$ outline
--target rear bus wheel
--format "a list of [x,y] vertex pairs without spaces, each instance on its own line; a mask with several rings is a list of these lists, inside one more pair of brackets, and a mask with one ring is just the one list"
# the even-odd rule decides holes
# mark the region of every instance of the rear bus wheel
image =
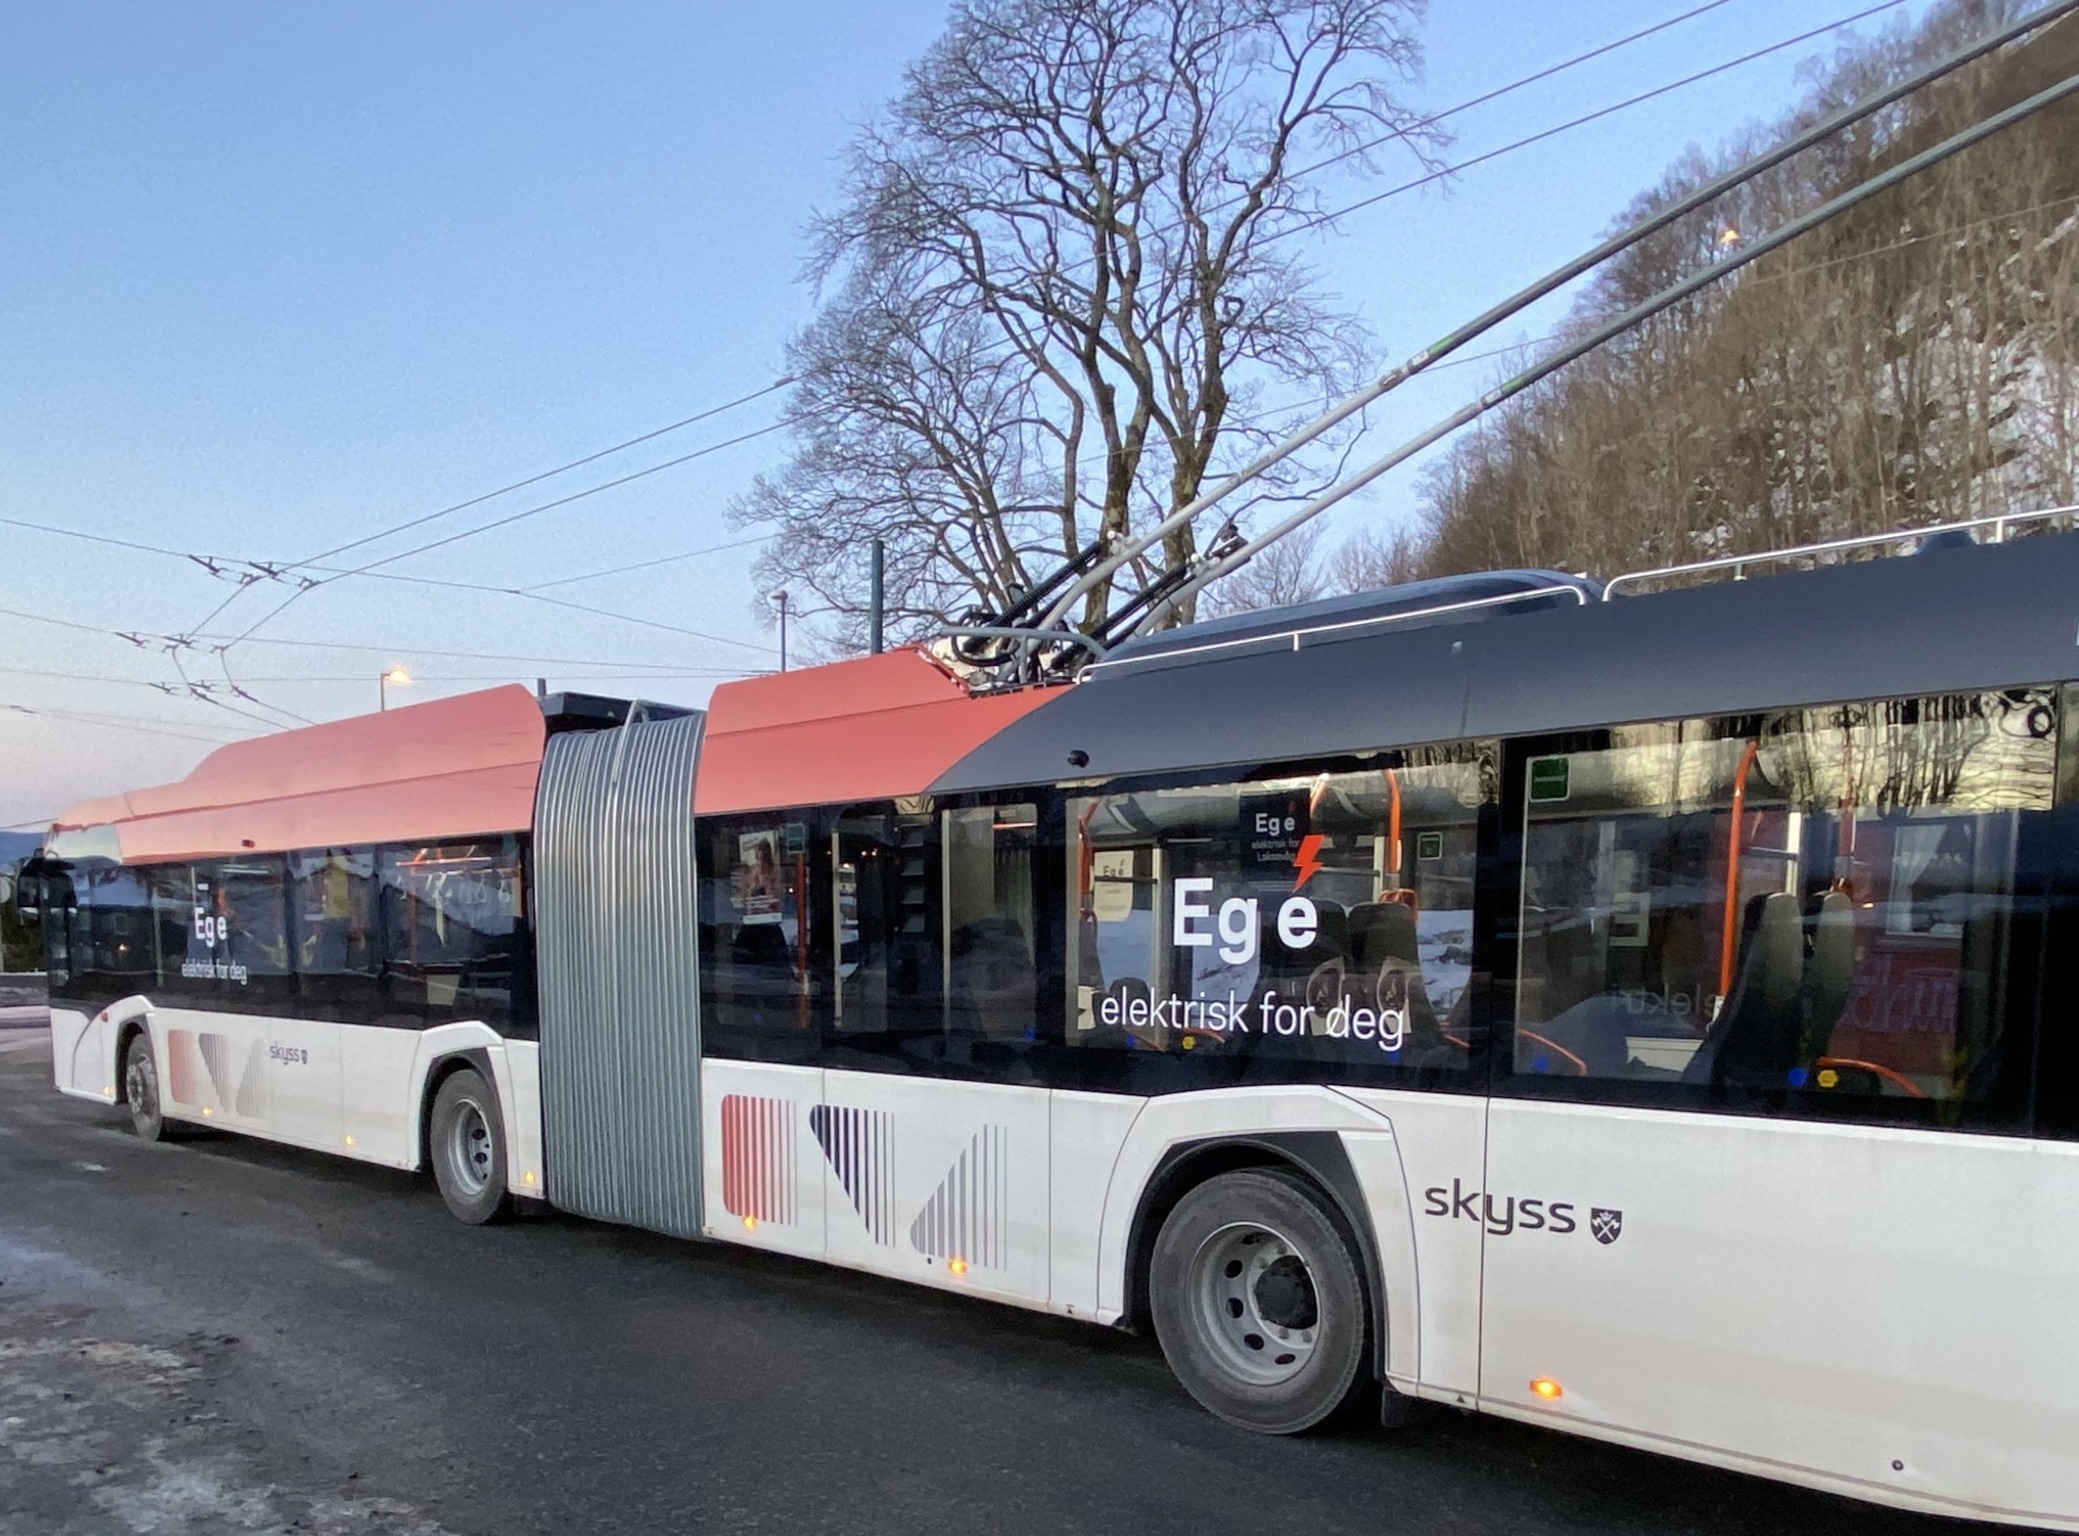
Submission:
[[430,1118],[430,1156],[437,1185],[451,1213],[469,1225],[503,1220],[511,1214],[514,1203],[508,1189],[503,1129],[496,1097],[480,1073],[462,1068],[445,1079],[437,1092]]
[[1215,1177],[1186,1194],[1162,1225],[1150,1262],[1151,1304],[1158,1338],[1174,1373],[1201,1405],[1231,1424],[1264,1433],[1293,1435],[1337,1415],[1361,1388],[1367,1335],[1364,1291],[1357,1259],[1326,1203],[1302,1180],[1276,1170],[1247,1169]]
[[124,1050],[122,1074],[125,1099],[134,1133],[143,1141],[154,1142],[166,1139],[169,1130],[164,1115],[152,1045],[148,1032],[140,1030],[129,1039]]

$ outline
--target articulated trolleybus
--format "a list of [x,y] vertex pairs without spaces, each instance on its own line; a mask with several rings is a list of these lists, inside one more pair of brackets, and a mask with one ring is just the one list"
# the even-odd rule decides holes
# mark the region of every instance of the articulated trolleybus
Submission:
[[1391,1423],[1424,1398],[1917,1509],[2079,1528],[2079,534],[2048,534],[1628,596],[1553,573],[1496,573],[1192,626],[1131,642],[1066,686],[977,690],[917,648],[721,686],[704,714],[503,688],[222,747],[180,783],[76,807],[54,829],[17,896],[46,937],[57,1086],[127,1110],[147,1138],[183,1121],[432,1173],[458,1217],[483,1222],[533,1198],[588,1216],[828,1261],[1104,1324],[1151,1324],[1183,1385],[1222,1419],[1273,1434],[1308,1429],[1370,1392]]

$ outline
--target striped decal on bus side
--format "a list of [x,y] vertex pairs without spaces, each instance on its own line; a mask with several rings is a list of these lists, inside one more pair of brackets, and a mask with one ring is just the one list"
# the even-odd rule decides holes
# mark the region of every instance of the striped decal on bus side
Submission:
[[795,1164],[796,1104],[790,1100],[727,1094],[721,1104],[723,1204],[728,1213],[751,1222],[770,1222],[785,1226],[795,1225]]
[[811,1128],[833,1171],[876,1244],[893,1243],[892,1191],[889,1170],[893,1117],[890,1112],[819,1104],[810,1109]]
[[987,1124],[978,1131],[910,1226],[910,1241],[924,1255],[984,1268],[1007,1268],[1009,1256],[1008,1227],[1008,1127]]

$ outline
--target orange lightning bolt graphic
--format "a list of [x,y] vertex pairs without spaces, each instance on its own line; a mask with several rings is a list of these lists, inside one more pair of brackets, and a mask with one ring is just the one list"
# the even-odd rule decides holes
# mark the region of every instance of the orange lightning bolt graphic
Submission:
[[1303,839],[1294,859],[1296,877],[1293,888],[1297,892],[1320,870],[1320,855],[1324,837],[1320,834],[1308,834]]

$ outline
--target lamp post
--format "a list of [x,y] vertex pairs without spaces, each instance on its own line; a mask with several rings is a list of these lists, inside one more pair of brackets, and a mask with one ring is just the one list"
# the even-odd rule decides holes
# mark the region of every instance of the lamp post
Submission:
[[405,667],[400,664],[391,667],[379,675],[379,710],[387,711],[387,688],[392,685],[405,686],[411,684],[412,679]]
[[778,606],[779,624],[779,669],[783,674],[788,670],[787,655],[787,625],[789,594],[783,589],[773,595]]

